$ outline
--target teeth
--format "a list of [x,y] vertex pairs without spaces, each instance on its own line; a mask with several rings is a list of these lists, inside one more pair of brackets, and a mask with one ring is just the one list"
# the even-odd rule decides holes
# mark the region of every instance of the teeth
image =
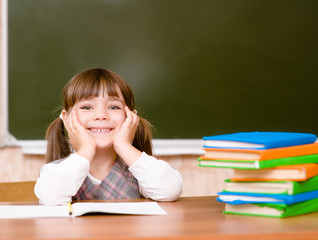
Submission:
[[92,132],[110,132],[110,129],[91,129]]

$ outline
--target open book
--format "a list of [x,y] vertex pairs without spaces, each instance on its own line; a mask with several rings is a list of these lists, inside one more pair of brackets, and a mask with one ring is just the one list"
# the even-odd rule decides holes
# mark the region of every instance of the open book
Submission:
[[85,214],[99,213],[114,214],[121,214],[144,215],[166,215],[166,212],[155,202],[117,202],[113,203],[97,202],[78,202],[71,205],[71,209],[66,205],[53,206],[33,205],[0,205],[0,219],[17,218],[29,218],[52,217],[74,217],[81,216]]

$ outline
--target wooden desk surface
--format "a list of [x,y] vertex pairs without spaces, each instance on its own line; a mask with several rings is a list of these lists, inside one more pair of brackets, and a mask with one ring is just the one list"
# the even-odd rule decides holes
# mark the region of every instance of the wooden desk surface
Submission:
[[224,204],[216,201],[216,197],[187,197],[181,199],[176,202],[160,202],[159,205],[169,214],[165,216],[140,216],[118,215],[105,215],[85,216],[73,218],[48,218],[26,219],[0,219],[0,239],[129,239],[233,239],[238,240],[242,239],[247,240],[251,239],[255,240],[268,239],[272,240],[279,239],[318,239],[318,213],[314,213],[300,216],[283,219],[229,215],[223,214]]

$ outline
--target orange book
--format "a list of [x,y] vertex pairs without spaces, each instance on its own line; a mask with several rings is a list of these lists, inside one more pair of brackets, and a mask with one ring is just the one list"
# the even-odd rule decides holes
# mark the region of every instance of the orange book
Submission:
[[281,166],[273,168],[262,169],[256,170],[252,170],[234,169],[233,178],[232,176],[231,181],[278,181],[282,180],[291,181],[304,181],[317,175],[318,175],[318,164],[298,164],[300,165],[295,165]]
[[300,145],[288,147],[269,149],[264,150],[248,149],[244,149],[222,148],[204,148],[205,154],[199,158],[203,159],[224,160],[268,160],[272,159],[292,157],[301,156],[305,155],[318,154],[318,142],[311,144]]

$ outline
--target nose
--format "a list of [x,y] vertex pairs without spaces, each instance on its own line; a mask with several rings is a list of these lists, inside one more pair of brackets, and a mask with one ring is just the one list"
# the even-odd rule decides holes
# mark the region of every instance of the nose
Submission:
[[94,117],[95,120],[108,120],[109,118],[108,111],[105,109],[100,109],[96,111]]

